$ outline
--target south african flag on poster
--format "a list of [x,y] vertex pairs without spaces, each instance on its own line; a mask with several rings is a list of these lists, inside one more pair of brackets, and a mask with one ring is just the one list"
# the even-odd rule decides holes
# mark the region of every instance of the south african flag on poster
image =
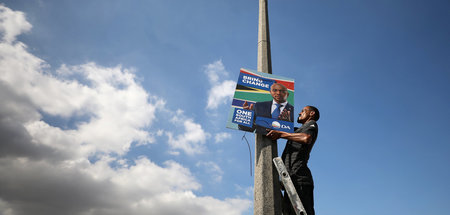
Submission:
[[[279,130],[293,132],[294,96],[294,80],[289,78],[253,71],[246,69],[241,69],[239,75],[233,100],[227,123],[228,128],[241,130],[260,133],[264,134],[267,129]],[[278,114],[273,113],[278,111]]]

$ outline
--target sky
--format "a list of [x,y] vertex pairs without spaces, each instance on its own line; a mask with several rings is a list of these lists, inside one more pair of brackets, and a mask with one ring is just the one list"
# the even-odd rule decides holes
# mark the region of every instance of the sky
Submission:
[[[257,57],[258,0],[129,0],[77,0],[0,0],[0,215],[47,214],[87,215],[142,214],[205,214],[244,215],[253,214],[253,182],[254,134],[225,128],[226,122],[240,67],[256,71]],[[320,109],[319,132],[309,163],[315,182],[315,209],[317,214],[355,215],[448,214],[450,210],[450,136],[447,123],[450,119],[450,2],[445,0],[355,0],[339,1],[273,0],[268,2],[273,74],[295,79],[295,111],[299,112],[304,105],[314,105]],[[278,154],[282,153],[286,140],[278,140]],[[242,136],[249,140],[251,152]]]

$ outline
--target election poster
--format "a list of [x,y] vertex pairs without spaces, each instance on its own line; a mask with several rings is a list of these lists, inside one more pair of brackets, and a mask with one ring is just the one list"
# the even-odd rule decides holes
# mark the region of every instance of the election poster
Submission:
[[240,71],[232,103],[227,122],[227,128],[235,129],[262,134],[267,134],[269,130],[279,130],[293,133],[294,129],[294,80],[289,78],[273,75],[274,74],[263,73],[242,68]]

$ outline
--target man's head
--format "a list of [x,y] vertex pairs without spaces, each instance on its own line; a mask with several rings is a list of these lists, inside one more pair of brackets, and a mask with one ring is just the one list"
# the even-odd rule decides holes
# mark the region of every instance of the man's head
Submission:
[[303,124],[309,121],[309,120],[313,120],[318,121],[320,117],[320,113],[319,111],[316,107],[312,106],[305,106],[299,114],[299,116],[297,122]]
[[288,98],[289,94],[286,87],[283,85],[279,83],[273,83],[271,87],[270,93],[275,101],[278,103],[282,103],[286,102],[287,98]]

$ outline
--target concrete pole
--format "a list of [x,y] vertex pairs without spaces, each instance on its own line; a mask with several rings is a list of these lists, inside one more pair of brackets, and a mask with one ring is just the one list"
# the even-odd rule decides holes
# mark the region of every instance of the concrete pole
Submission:
[[[256,134],[255,141],[255,164],[254,187],[254,215],[281,215],[281,194],[279,181],[277,172],[272,162],[273,158],[278,157],[277,146],[277,142],[272,140],[261,134]],[[258,39],[258,54],[257,71],[272,74],[271,61],[270,43],[267,4],[267,0],[259,0],[259,16]]]

